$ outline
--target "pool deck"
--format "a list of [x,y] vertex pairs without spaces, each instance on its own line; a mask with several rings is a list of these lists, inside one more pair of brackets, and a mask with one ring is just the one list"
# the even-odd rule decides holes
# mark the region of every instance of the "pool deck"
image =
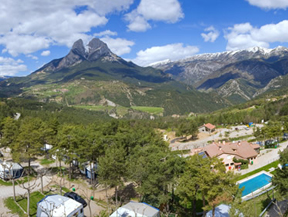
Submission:
[[[271,179],[273,175],[265,171],[260,171],[260,172],[248,177],[238,181],[237,183],[236,181],[236,184],[240,184],[256,177],[262,174],[266,174],[266,175],[271,177]],[[260,188],[253,192],[242,197],[240,198],[245,199],[255,195],[256,194],[268,188],[273,184],[270,183]]]

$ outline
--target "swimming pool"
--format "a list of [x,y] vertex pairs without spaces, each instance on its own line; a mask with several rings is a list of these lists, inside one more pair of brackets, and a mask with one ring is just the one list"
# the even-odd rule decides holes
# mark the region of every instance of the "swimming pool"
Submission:
[[254,176],[248,177],[248,179],[241,181],[238,182],[239,186],[239,190],[240,189],[243,187],[245,187],[242,193],[242,197],[244,197],[252,193],[256,193],[257,190],[267,187],[271,185],[271,180],[272,176],[271,175],[264,172],[259,173],[261,174],[256,174],[256,176]]

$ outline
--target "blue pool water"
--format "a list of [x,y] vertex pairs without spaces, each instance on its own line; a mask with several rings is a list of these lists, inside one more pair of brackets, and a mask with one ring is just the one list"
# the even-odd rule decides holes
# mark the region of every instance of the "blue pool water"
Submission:
[[239,183],[239,188],[245,187],[242,193],[242,197],[247,195],[257,190],[258,189],[263,187],[271,182],[271,177],[263,173],[255,177],[240,184]]

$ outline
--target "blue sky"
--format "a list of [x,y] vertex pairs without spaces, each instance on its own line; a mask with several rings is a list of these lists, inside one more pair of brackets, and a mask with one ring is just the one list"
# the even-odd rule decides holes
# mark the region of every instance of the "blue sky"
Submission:
[[144,66],[167,59],[176,60],[203,53],[222,52],[228,50],[237,50],[257,46],[268,48],[273,48],[277,46],[288,46],[288,0],[59,0],[55,1],[43,0],[0,0],[0,75],[12,75],[21,76],[29,74],[53,59],[60,58],[66,55],[75,41],[81,37],[86,44],[95,36],[106,42],[112,51],[123,58]]

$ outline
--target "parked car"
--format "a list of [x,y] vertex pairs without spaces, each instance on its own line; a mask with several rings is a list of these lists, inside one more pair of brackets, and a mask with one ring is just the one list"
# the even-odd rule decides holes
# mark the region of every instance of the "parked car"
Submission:
[[279,144],[277,140],[273,140],[269,139],[271,140],[266,140],[265,143],[265,148],[275,148],[279,146]]
[[74,192],[68,192],[63,195],[67,197],[68,197],[82,204],[84,208],[88,205],[87,204],[85,200],[80,196],[76,193]]
[[288,138],[288,133],[284,133],[282,138],[284,139],[282,140],[287,140]]

